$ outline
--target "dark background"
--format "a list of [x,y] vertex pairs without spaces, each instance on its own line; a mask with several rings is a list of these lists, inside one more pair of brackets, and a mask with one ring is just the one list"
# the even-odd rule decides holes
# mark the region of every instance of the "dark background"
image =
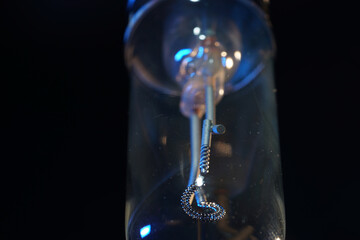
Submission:
[[[124,239],[124,203],[129,79],[124,66],[122,37],[127,21],[125,2],[120,0],[28,1],[13,0],[2,3],[4,26],[1,30],[2,46],[1,83],[5,106],[1,110],[2,121],[1,136],[4,142],[1,146],[0,175],[0,197],[2,201],[0,216],[0,239]],[[273,0],[270,9],[270,16],[277,45],[276,78],[287,224],[287,240],[336,239],[358,239],[359,210],[358,149],[359,138],[356,115],[359,111],[359,92],[360,44],[356,32],[360,31],[356,7],[348,5],[343,1]]]

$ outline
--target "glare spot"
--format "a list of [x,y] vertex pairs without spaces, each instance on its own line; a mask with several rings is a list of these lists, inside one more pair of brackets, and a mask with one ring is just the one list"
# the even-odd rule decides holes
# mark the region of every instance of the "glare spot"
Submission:
[[239,51],[235,51],[234,54],[235,58],[240,61],[241,59],[241,52]]
[[275,240],[281,240],[278,236]]
[[206,38],[206,36],[202,34],[200,35],[199,36],[200,41],[201,40],[205,40]]
[[228,56],[227,55],[227,52],[223,51],[222,53],[221,51],[221,56],[224,57]]
[[224,89],[220,89],[219,92],[220,97],[221,96],[224,95]]
[[228,57],[227,59],[226,57],[226,67],[227,69],[231,69],[233,67],[234,63],[232,58]]
[[141,238],[143,238],[150,234],[151,230],[151,225],[147,225],[143,227],[140,229],[140,234]]
[[189,0],[192,2],[199,2],[201,0]]
[[201,31],[202,30],[198,27],[195,27],[193,30],[193,34],[195,35],[199,35]]
[[203,178],[204,177],[200,176],[196,179],[196,185],[200,187],[201,185],[202,187],[204,183]]

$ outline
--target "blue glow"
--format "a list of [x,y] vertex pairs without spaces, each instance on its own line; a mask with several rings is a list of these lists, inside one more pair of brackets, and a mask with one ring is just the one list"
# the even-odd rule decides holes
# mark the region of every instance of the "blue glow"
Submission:
[[143,227],[140,229],[140,234],[141,238],[143,238],[150,234],[151,230],[151,225],[147,225]]
[[131,9],[135,3],[136,0],[128,0],[128,6],[127,4],[128,9]]
[[197,56],[197,57],[201,58],[202,57],[204,52],[204,48],[201,46],[200,45],[199,50]]
[[221,58],[222,64],[225,68],[226,64],[226,58],[224,57]]
[[[129,22],[124,34],[124,40],[125,44],[129,39],[131,34],[133,34],[133,32],[132,30],[141,17],[142,16],[153,7],[156,3],[156,1],[150,1],[142,6],[139,10],[137,10],[135,14],[130,16]],[[131,4],[129,0],[128,4]],[[135,3],[136,0],[134,0]]]
[[175,61],[179,61],[185,56],[191,53],[193,51],[190,49],[182,49],[180,50],[176,53],[174,57]]

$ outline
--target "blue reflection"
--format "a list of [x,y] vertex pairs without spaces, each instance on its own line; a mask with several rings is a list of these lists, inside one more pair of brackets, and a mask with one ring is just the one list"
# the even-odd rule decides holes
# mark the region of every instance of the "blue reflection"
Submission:
[[204,48],[201,46],[200,45],[198,52],[197,57],[200,58],[202,57],[204,52]]
[[191,53],[193,51],[190,49],[182,49],[180,50],[176,53],[174,57],[175,61],[179,61],[185,56]]
[[226,66],[226,58],[224,57],[221,58],[222,64],[225,68]]
[[127,4],[128,9],[131,9],[135,3],[136,0],[128,0],[128,6]]
[[140,229],[140,234],[141,238],[143,238],[150,234],[151,230],[151,225],[147,225],[143,227]]

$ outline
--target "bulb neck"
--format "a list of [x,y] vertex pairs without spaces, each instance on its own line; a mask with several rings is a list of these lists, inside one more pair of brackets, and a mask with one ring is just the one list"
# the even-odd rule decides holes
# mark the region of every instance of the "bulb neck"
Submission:
[[[160,0],[128,0],[127,7],[130,14],[130,18],[140,9],[145,5],[148,3],[152,2],[156,2]],[[268,13],[268,7],[270,0],[238,0],[240,1],[249,2],[249,1],[254,3],[259,7],[266,13]],[[209,1],[207,0],[198,0],[201,1]],[[191,1],[189,0],[183,0],[186,1]],[[169,1],[173,1],[171,0],[166,0]]]

